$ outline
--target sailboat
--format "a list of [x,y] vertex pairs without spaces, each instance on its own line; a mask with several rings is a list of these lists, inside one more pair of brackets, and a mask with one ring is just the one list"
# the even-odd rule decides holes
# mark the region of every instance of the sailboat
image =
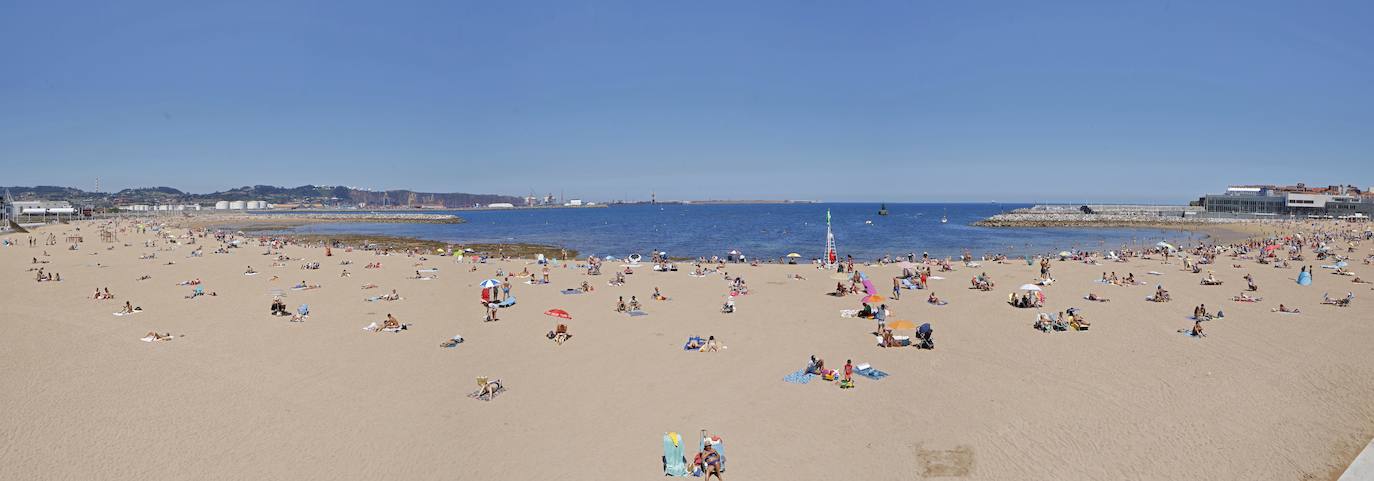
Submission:
[[879,217],[880,216],[884,216],[888,215],[888,211],[886,207],[885,203],[883,203],[880,208],[878,212]]
[[940,223],[944,224],[948,222],[947,214],[942,213],[942,215],[940,219]]

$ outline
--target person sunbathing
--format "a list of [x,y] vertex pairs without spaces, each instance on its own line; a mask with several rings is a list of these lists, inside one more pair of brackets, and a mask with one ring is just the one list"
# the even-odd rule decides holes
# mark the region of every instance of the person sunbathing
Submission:
[[906,345],[900,340],[896,339],[891,329],[884,329],[882,332],[882,343],[883,347],[903,347]]
[[1108,302],[1109,299],[1102,297],[1098,296],[1094,293],[1089,293],[1085,298],[1086,300],[1100,302]]
[[949,303],[943,300],[937,296],[934,292],[931,292],[927,300],[928,303],[935,305],[945,305]]
[[1052,329],[1053,320],[1049,314],[1041,312],[1037,314],[1037,319],[1033,326],[1036,329],[1048,332]]
[[1278,307],[1271,310],[1272,312],[1293,313],[1300,313],[1300,308],[1289,308],[1285,306],[1282,302]]
[[1255,302],[1261,300],[1260,298],[1256,298],[1251,296],[1244,292],[1243,292],[1233,298],[1235,301],[1242,302]]
[[631,300],[629,304],[629,309],[632,311],[637,311],[641,310],[641,306],[639,302],[636,297],[637,296],[632,296]]
[[699,348],[699,352],[718,352],[721,347],[714,336],[708,336],[706,343]]
[[1189,331],[1189,335],[1196,337],[1205,337],[1205,334],[1201,324],[1201,320],[1197,320],[1191,330]]
[[699,337],[693,336],[688,341],[684,347],[685,350],[700,350],[704,346],[704,342]]
[[1370,282],[1362,280],[1361,278],[1357,276],[1352,281],[1353,283],[1362,284],[1369,284]]
[[668,299],[660,293],[659,287],[655,287],[654,290],[653,295],[653,299],[663,301]]
[[722,461],[720,454],[715,451],[712,444],[708,442],[703,445],[705,446],[701,455],[704,475],[704,479],[708,480],[714,475],[718,481],[724,481],[721,475]]
[[448,348],[456,347],[456,346],[464,341],[461,335],[456,335],[451,338],[441,343],[439,347]]
[[628,310],[625,302],[622,295],[618,299],[615,310],[618,312],[625,312]]
[[492,379],[482,384],[481,389],[477,392],[477,397],[480,398],[492,399],[502,389],[502,385],[500,379]]
[[144,337],[144,339],[150,339],[154,341],[170,341],[174,337],[169,334],[171,333],[161,334],[154,331],[149,331]]
[[380,332],[387,329],[400,329],[402,325],[392,314],[388,313],[386,319],[383,323],[380,330],[375,332]]
[[735,310],[735,303],[734,296],[730,296],[725,303],[722,308],[722,313],[733,313]]
[[567,325],[561,323],[557,325],[555,330],[551,332],[551,338],[556,344],[561,345],[571,337],[568,331]]
[[257,272],[250,266],[249,265],[244,273],[246,275],[252,274],[254,274]]
[[581,284],[580,289],[583,292],[590,292],[594,290],[594,289],[587,281],[583,281]]
[[131,302],[127,301],[125,305],[121,311],[122,314],[130,314],[135,312],[135,308],[131,304]]

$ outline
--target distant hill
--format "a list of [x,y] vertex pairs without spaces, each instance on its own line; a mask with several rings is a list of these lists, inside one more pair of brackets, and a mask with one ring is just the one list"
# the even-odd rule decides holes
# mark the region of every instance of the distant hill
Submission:
[[373,206],[440,206],[452,208],[503,202],[519,204],[524,201],[520,197],[492,194],[446,193],[430,193],[405,190],[377,191],[358,190],[340,186],[322,186],[306,185],[295,187],[258,185],[239,187],[207,194],[195,194],[164,186],[126,189],[112,193],[93,193],[70,187],[42,186],[27,187],[23,186],[0,187],[0,194],[7,190],[16,200],[65,200],[81,205],[89,204],[100,206],[135,204],[184,204],[195,203],[207,205],[220,201],[259,200],[277,204],[333,206],[351,206],[363,203]]

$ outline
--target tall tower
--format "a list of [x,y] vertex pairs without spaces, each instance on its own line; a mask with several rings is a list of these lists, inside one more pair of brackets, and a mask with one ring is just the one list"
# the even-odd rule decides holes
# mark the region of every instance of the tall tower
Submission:
[[651,191],[651,204],[656,204],[656,193],[655,193]]
[[95,177],[94,188],[94,193],[101,193],[99,181],[99,176]]

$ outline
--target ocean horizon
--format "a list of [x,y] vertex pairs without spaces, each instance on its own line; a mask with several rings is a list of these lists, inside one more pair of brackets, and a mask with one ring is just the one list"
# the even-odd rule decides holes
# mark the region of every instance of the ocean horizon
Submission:
[[[865,259],[927,253],[937,257],[957,256],[967,251],[976,256],[991,253],[1019,255],[1082,249],[1098,250],[1150,245],[1161,240],[1177,241],[1203,236],[1197,233],[1176,230],[1141,228],[1032,228],[980,227],[971,224],[995,214],[1035,205],[1027,203],[929,203],[801,202],[797,203],[619,204],[601,208],[497,209],[483,210],[428,210],[424,213],[452,213],[466,220],[462,224],[326,223],[304,225],[285,231],[290,233],[387,235],[457,243],[521,243],[550,245],[576,250],[579,256],[647,254],[662,250],[674,257],[723,256],[734,249],[752,258],[776,259],[796,251],[805,260],[821,257],[825,246],[826,215],[829,211],[839,255]],[[885,204],[889,215],[877,214]]]

